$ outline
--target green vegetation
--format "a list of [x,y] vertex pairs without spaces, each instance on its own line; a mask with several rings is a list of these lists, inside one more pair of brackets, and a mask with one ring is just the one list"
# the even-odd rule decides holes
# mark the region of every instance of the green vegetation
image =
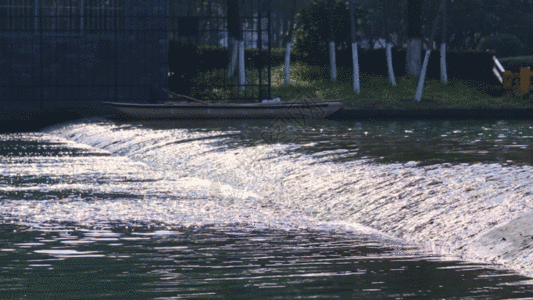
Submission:
[[[328,67],[313,66],[299,62],[291,65],[291,83],[287,86],[283,84],[283,65],[272,67],[272,79],[271,98],[280,97],[285,101],[297,99],[318,99],[322,101],[340,100],[344,102],[346,107],[361,108],[391,108],[395,109],[410,108],[526,108],[533,107],[532,98],[509,94],[504,94],[495,87],[480,82],[452,79],[447,86],[442,85],[439,80],[426,79],[423,98],[419,104],[414,101],[417,82],[415,78],[398,77],[396,88],[390,85],[386,76],[373,75],[362,73],[360,77],[361,83],[361,94],[356,94],[352,88],[352,70],[341,67],[338,70],[338,81],[332,83],[329,79],[329,71]],[[200,87],[193,89],[192,96],[198,98],[208,98],[226,103],[237,89],[218,89],[208,90]],[[237,78],[227,79],[223,70],[200,73],[195,79],[195,84],[221,83],[228,84],[237,84]],[[247,75],[247,83],[253,82],[258,83],[258,70],[251,70]],[[504,60],[505,64],[518,61],[517,58]],[[526,57],[520,60],[525,61]]]

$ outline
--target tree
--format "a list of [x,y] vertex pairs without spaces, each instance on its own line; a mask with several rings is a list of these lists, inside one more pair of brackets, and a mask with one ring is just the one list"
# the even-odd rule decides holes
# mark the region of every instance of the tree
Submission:
[[408,38],[406,56],[406,70],[409,75],[418,77],[420,73],[421,61],[422,39],[422,0],[408,0]]
[[292,39],[294,28],[294,23],[296,11],[296,7],[298,2],[298,0],[292,0],[292,4],[289,13],[288,31],[285,37],[286,52],[285,54],[284,77],[284,84],[287,85],[290,83],[290,57],[291,51]]
[[356,93],[360,93],[359,70],[358,54],[356,30],[355,6],[354,1],[356,0],[349,0],[349,6],[351,29],[352,52],[353,72],[353,88]]
[[419,79],[419,83],[415,97],[415,102],[420,102],[421,100],[422,93],[427,67],[431,51],[433,47],[433,41],[436,29],[438,25],[438,21],[442,14],[445,7],[446,0],[442,0],[439,10],[435,18],[431,34],[429,39],[428,46],[426,51],[424,60]]
[[[294,39],[295,47],[302,52],[306,52],[310,56],[319,59],[323,53],[322,50],[327,47],[331,38],[331,33],[333,33],[333,38],[337,44],[349,43],[350,39],[350,27],[345,25],[350,23],[349,11],[347,10],[346,5],[342,0],[335,0],[332,9],[327,9],[327,0],[318,0],[298,13],[296,17],[296,25],[294,33]],[[328,11],[332,11],[334,21],[332,25],[331,22]],[[334,28],[331,32],[331,26]]]
[[445,85],[447,85],[448,81],[447,74],[446,53],[446,28],[447,24],[446,19],[446,4],[447,0],[444,0],[443,3],[442,27],[442,37],[440,53],[440,59],[441,79],[441,83]]
[[239,71],[239,84],[244,91],[245,80],[244,59],[244,44],[242,32],[242,24],[240,16],[240,8],[238,0],[227,0],[227,8],[228,30],[229,34],[233,41],[232,42],[233,45],[232,54],[229,67],[228,68],[228,77],[232,76],[235,70],[237,63],[237,59],[238,57]]
[[335,5],[335,0],[327,0],[327,7],[329,30],[328,36],[329,48],[330,63],[331,73],[331,80],[335,81],[337,76],[336,67],[335,44],[335,37],[334,30],[335,18],[334,11]]

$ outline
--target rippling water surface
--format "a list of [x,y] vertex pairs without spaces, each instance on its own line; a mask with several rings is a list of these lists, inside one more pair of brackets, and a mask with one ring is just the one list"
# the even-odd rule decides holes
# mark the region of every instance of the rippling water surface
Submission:
[[533,298],[533,290],[526,276],[533,274],[533,230],[531,210],[533,203],[533,122],[398,121],[376,122],[288,122],[284,121],[172,122],[119,123],[101,120],[89,120],[56,126],[37,133],[0,135],[0,299],[95,299],[177,299],[204,298],[262,299],[475,298]]

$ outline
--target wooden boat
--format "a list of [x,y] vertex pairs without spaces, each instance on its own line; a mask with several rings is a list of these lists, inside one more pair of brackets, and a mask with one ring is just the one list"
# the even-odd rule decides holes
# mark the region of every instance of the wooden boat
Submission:
[[263,103],[245,104],[219,104],[176,102],[167,102],[163,104],[145,104],[105,102],[105,104],[112,106],[119,117],[139,119],[203,119],[208,118],[212,119],[229,118],[272,119],[278,118],[305,119],[317,119],[326,117],[334,113],[342,107],[342,102],[318,102],[307,100],[299,100],[294,102]]

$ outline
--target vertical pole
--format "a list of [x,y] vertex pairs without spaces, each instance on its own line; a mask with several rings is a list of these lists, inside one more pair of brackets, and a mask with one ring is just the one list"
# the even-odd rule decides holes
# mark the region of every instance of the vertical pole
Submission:
[[36,34],[39,29],[39,0],[35,0],[34,5],[34,22],[35,32]]
[[259,103],[263,98],[263,94],[262,77],[263,59],[262,38],[262,24],[261,19],[262,17],[261,12],[262,6],[260,3],[258,11],[258,22],[257,29],[258,27],[257,33],[258,39],[257,43],[259,56],[258,62],[259,84]]
[[[40,110],[42,111],[44,107],[44,89],[43,84],[44,86],[43,77],[43,67],[44,69],[43,62],[43,29],[42,18],[40,12],[40,6],[39,8],[39,36],[40,34],[39,41],[39,49],[40,53],[39,57],[40,61]],[[39,0],[36,1],[39,2]]]
[[271,8],[269,4],[268,15],[268,19],[267,17],[268,23],[267,29],[268,39],[268,93],[267,98],[270,99],[271,97],[271,63],[272,65],[271,56]]
[[84,16],[85,6],[85,2],[84,0],[80,0],[80,33],[83,34],[84,32]]
[[[114,53],[115,57],[114,62],[114,96],[115,102],[118,98],[118,63],[119,59],[117,41],[117,28],[115,25],[114,30]],[[114,16],[115,20],[115,24],[117,23],[116,19],[117,17],[116,15]]]
[[238,45],[239,49],[239,81],[240,89],[245,92],[245,86],[246,82],[245,77],[245,45],[243,40],[240,40]]

